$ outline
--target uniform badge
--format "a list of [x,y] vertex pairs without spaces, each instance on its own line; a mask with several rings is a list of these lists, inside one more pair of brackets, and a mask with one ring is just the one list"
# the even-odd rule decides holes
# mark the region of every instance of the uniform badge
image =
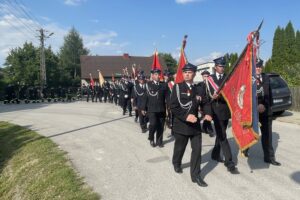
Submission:
[[191,95],[191,91],[189,90],[187,90],[187,96],[190,96]]

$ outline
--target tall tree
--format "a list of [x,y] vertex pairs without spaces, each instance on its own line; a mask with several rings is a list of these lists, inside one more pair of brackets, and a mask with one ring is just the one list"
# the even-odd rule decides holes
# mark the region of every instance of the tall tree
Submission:
[[299,29],[296,33],[296,43],[295,41],[296,49],[296,62],[299,63],[300,63],[300,32]]
[[280,69],[279,68],[284,64],[283,60],[284,54],[284,30],[278,26],[275,32],[273,40],[272,57],[272,66],[275,71]]
[[58,56],[52,51],[51,46],[46,49],[45,50],[45,57],[46,69],[47,81],[47,85],[50,87],[56,87],[60,85],[62,85],[60,75],[61,77],[61,73],[58,66],[59,60]]
[[74,80],[80,80],[81,73],[80,66],[80,55],[86,55],[90,52],[89,51],[88,49],[84,48],[83,41],[81,37],[75,28],[73,27],[69,32],[67,36],[64,37],[64,43],[60,50],[59,55],[60,64],[62,73],[63,72],[68,74],[63,74],[64,78],[67,78],[66,82],[76,84],[76,85],[79,83],[74,83]]
[[176,59],[174,59],[170,53],[159,53],[159,57],[163,58],[167,66],[167,68],[171,71],[169,72],[175,73],[177,68],[177,63]]
[[284,57],[285,63],[284,64],[290,67],[291,66],[296,63],[296,43],[295,32],[292,24],[290,20],[285,29],[284,42]]
[[226,62],[225,73],[229,74],[227,73],[229,73],[236,62],[238,58],[238,54],[236,53],[233,53],[229,54],[225,54],[227,55],[226,58],[227,61]]

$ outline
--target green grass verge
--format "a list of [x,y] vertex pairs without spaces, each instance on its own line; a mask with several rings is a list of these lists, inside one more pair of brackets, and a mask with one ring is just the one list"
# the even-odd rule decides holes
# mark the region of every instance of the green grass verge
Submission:
[[85,185],[83,181],[73,169],[65,156],[64,152],[58,148],[58,146],[49,139],[41,136],[35,132],[19,126],[4,122],[0,122],[0,199],[31,199],[71,199],[82,199],[87,200],[92,199],[100,199],[99,195],[93,192],[91,188]]

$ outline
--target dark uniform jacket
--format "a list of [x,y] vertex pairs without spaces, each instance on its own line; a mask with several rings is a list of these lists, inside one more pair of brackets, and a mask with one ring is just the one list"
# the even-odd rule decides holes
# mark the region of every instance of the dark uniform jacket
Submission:
[[[194,85],[191,90],[190,87],[184,82],[174,85],[170,101],[170,106],[171,110],[174,115],[174,119],[173,130],[176,133],[184,135],[196,135],[201,133],[200,118],[199,120],[198,114],[200,103],[201,102],[197,100],[196,95],[197,93],[196,88]],[[191,123],[186,121],[187,118],[189,114],[191,114],[195,115],[198,119],[196,123]],[[205,103],[203,110],[205,110],[205,113],[211,115],[211,108],[209,103]],[[182,106],[189,103],[190,105],[191,106],[185,105],[187,106]]]
[[149,81],[151,82],[146,83],[146,94],[143,101],[142,102],[142,110],[147,110],[147,112],[164,112],[165,114],[166,108],[166,98],[167,88],[166,83],[162,82],[160,82],[157,84],[154,83],[154,81]]
[[143,105],[143,100],[145,99],[146,91],[146,84],[143,85],[143,89],[138,82],[133,87],[132,91],[132,95],[131,96],[133,99],[133,105],[137,107],[137,109],[141,110]]
[[131,98],[132,89],[133,85],[131,82],[127,81],[122,81],[120,85],[120,95],[125,99]]
[[269,76],[268,76],[264,73],[262,73],[261,76],[262,76],[262,80],[263,94],[263,98],[258,98],[258,104],[260,104],[260,103],[264,105],[266,110],[265,111],[265,112],[261,114],[264,116],[272,116],[272,107],[271,109],[272,103],[272,93],[270,85],[270,80]]
[[[228,106],[225,100],[221,94],[220,94],[218,99],[212,100],[211,98],[211,105],[213,113],[213,115],[214,115],[218,116],[219,120],[227,120],[231,118],[231,114]],[[216,84],[219,86],[221,85],[224,80],[226,76],[226,74],[223,74],[221,79],[219,81],[217,78],[215,74],[211,75],[211,76]],[[215,91],[214,90],[211,86],[209,86],[210,94],[213,95]]]

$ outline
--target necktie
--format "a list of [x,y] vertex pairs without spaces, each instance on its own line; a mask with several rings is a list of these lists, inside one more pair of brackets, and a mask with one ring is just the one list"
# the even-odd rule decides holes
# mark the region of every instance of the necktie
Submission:
[[220,75],[219,73],[219,79],[218,79],[219,81],[222,77],[221,73]]

